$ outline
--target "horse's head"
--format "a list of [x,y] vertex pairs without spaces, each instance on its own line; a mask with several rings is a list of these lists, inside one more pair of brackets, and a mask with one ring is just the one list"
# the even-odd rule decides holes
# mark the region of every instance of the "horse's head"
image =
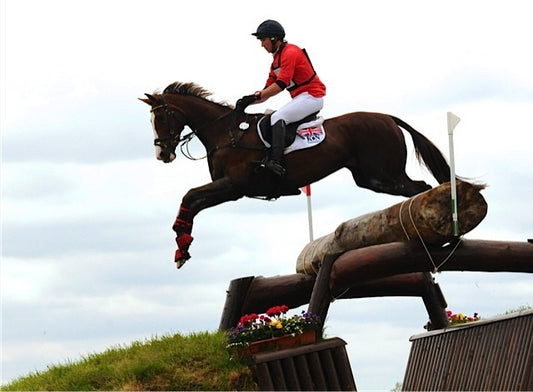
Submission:
[[171,107],[162,94],[154,96],[149,94],[145,94],[147,98],[138,98],[142,101],[151,106],[151,118],[154,134],[154,141],[156,158],[166,163],[172,162],[176,157],[175,149],[182,140],[180,136],[186,124],[186,120],[184,115],[179,108]]

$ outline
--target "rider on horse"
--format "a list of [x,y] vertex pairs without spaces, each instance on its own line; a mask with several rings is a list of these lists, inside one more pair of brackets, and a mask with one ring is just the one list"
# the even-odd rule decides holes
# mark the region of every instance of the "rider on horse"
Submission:
[[258,26],[257,31],[252,34],[260,40],[263,48],[273,55],[273,60],[265,87],[252,95],[241,98],[235,106],[243,110],[250,103],[260,103],[286,89],[290,92],[292,100],[272,114],[270,122],[272,129],[272,138],[270,158],[261,165],[282,177],[286,173],[283,164],[283,153],[285,145],[286,124],[295,122],[320,111],[323,106],[323,98],[325,94],[326,88],[317,75],[305,50],[284,40],[285,32],[281,24],[274,20],[266,20]]

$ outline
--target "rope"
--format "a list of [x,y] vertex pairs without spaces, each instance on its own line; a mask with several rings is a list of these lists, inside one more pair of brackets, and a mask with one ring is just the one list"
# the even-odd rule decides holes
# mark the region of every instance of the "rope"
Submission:
[[348,288],[346,289],[338,295],[336,296],[331,295],[332,300],[330,301],[333,302],[337,300],[342,298],[350,289],[351,288]]
[[[436,265],[434,260],[419,231],[415,223],[414,219],[412,215],[412,205],[414,201],[419,195],[418,195],[410,199],[408,210],[410,220],[413,227],[424,248],[425,251],[433,267],[433,274],[437,273],[442,266],[449,260],[455,251],[458,247],[462,240],[459,238],[455,245],[449,254],[437,265]],[[408,240],[410,240],[410,237],[404,225],[402,217],[402,213],[403,205],[409,200],[405,200],[400,206],[399,214],[399,218],[400,224]]]
[[[437,265],[436,265],[434,260],[419,231],[415,223],[414,219],[412,215],[412,205],[414,201],[418,196],[418,195],[413,198],[411,197],[408,209],[409,217],[412,225],[415,230],[417,235],[420,240],[429,259],[433,267],[433,274],[437,273],[442,266],[449,260],[462,241],[460,237],[448,255]],[[403,231],[407,238],[407,241],[411,239],[404,224],[402,216],[402,212],[404,204],[410,199],[408,199],[401,203],[399,211],[399,221]],[[336,296],[332,295],[331,294],[332,302],[341,298],[351,289],[347,288]],[[317,276],[318,272],[312,263],[310,263],[312,269]],[[304,265],[304,270],[307,274],[307,270]]]
[[410,240],[410,237],[403,223],[402,216],[402,210],[404,205],[408,199],[405,199],[400,206],[399,214],[399,218],[400,224],[407,238],[407,240]]

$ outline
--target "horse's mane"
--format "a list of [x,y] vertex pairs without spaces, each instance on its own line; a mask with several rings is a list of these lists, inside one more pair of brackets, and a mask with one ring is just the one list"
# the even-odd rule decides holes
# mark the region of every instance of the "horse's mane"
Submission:
[[163,91],[163,94],[173,94],[186,95],[193,96],[208,100],[212,102],[216,103],[222,106],[233,107],[226,103],[215,102],[209,99],[212,94],[211,92],[199,85],[193,82],[178,82],[176,81],[167,86]]

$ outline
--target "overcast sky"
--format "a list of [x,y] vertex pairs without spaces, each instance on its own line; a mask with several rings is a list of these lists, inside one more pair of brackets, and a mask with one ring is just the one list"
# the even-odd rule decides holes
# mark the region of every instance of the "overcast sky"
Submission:
[[[136,98],[176,81],[195,82],[213,92],[213,100],[231,102],[264,86],[271,58],[251,34],[262,20],[273,17],[283,23],[289,41],[306,48],[328,90],[323,115],[331,117],[358,110],[393,113],[426,135],[448,156],[447,110],[461,117],[454,136],[457,173],[489,184],[483,194],[489,205],[487,218],[466,238],[520,242],[533,237],[532,206],[533,63],[531,11],[528,1],[332,1],[272,1],[264,3],[245,1],[45,1],[7,0],[1,2],[2,261],[1,266],[2,322],[2,382],[112,346],[168,333],[217,330],[230,280],[251,275],[273,276],[294,273],[297,256],[308,241],[306,198],[299,195],[271,202],[245,199],[205,210],[195,219],[192,259],[179,271],[173,266],[174,236],[171,227],[182,197],[188,189],[209,182],[206,160],[191,161],[180,155],[171,165],[155,161],[148,107]],[[332,304],[325,333],[345,339],[358,389],[391,389],[397,381],[402,381],[410,347],[409,337],[422,332],[428,317],[421,298],[380,298],[336,301]],[[452,311],[490,317],[523,305],[533,305],[532,275],[444,272],[435,276]],[[313,217],[315,238],[332,232],[341,222],[400,202],[404,199],[357,188],[345,169],[313,185]],[[408,173],[415,179],[436,182],[409,157]],[[251,111],[275,108],[290,98],[286,92]],[[201,145],[194,144],[193,155],[203,156]]]

